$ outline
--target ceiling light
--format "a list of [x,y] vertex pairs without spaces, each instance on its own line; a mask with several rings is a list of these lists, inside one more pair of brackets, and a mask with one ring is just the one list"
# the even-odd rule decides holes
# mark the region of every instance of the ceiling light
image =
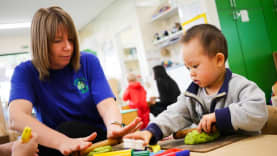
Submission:
[[24,28],[28,28],[32,25],[31,24],[30,22],[26,22],[24,23],[20,23],[6,24],[0,24],[0,29],[13,29]]

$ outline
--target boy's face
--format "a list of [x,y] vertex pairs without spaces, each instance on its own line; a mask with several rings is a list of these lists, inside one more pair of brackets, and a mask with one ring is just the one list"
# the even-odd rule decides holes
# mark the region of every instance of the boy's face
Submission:
[[225,69],[224,59],[224,55],[223,58],[219,58],[218,57],[219,54],[222,57],[222,53],[219,53],[215,56],[209,57],[205,51],[204,50],[198,39],[194,39],[184,44],[183,49],[183,57],[185,66],[189,69],[191,78],[192,78],[193,82],[203,88],[211,88],[215,87],[213,85],[217,83],[222,72],[223,67],[223,65]]

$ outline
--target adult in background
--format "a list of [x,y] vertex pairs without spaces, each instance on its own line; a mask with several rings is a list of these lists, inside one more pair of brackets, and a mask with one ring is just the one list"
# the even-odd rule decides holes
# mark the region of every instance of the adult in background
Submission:
[[180,94],[181,93],[179,88],[177,84],[167,73],[165,69],[162,65],[153,66],[154,78],[156,81],[158,91],[159,95],[159,100],[157,103],[157,97],[151,97],[150,99],[150,103],[151,107],[150,108],[150,112],[155,116],[156,116],[165,110],[166,110],[167,106],[176,102],[177,100],[177,98]]

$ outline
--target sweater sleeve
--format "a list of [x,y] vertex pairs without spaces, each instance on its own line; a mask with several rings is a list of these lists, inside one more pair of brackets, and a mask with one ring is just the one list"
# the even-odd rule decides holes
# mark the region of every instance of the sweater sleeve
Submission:
[[[186,97],[184,95],[180,95],[177,102],[169,106],[168,106],[167,110],[161,113],[154,121],[150,123],[150,125],[153,123],[159,127],[162,133],[162,137],[164,137],[168,136],[174,132],[187,127],[191,125],[192,123],[191,117],[187,106],[188,102]],[[161,138],[160,135],[156,136],[158,134],[152,134],[157,138]]]
[[130,96],[128,88],[127,88],[124,93],[123,96],[123,100],[126,101],[130,99]]
[[33,105],[35,102],[35,92],[32,86],[32,77],[34,77],[30,71],[30,67],[25,64],[21,64],[15,68],[11,81],[11,86],[9,103],[14,100],[19,99],[24,99],[30,101]]
[[238,98],[239,100],[229,105],[229,107],[218,110],[215,112],[216,114],[217,125],[220,131],[228,131],[228,129],[232,128],[235,130],[242,130],[251,132],[256,131],[260,131],[264,125],[267,120],[268,116],[266,105],[265,95],[261,89],[254,83],[250,81],[246,80],[242,80],[238,87],[237,88],[236,92],[238,92]]

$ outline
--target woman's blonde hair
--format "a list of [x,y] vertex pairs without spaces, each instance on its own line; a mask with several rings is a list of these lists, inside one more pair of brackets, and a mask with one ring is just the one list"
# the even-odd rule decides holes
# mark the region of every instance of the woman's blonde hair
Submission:
[[71,67],[76,71],[80,68],[80,57],[79,44],[78,35],[74,24],[72,19],[69,14],[65,12],[62,8],[55,6],[52,7],[39,9],[35,14],[32,21],[31,30],[31,40],[33,59],[32,57],[32,62],[39,73],[39,79],[42,80],[48,79],[50,75],[49,71],[50,67],[50,47],[51,43],[55,40],[56,33],[60,26],[64,27],[67,32],[70,39],[72,39],[74,48],[72,57],[70,63]]

